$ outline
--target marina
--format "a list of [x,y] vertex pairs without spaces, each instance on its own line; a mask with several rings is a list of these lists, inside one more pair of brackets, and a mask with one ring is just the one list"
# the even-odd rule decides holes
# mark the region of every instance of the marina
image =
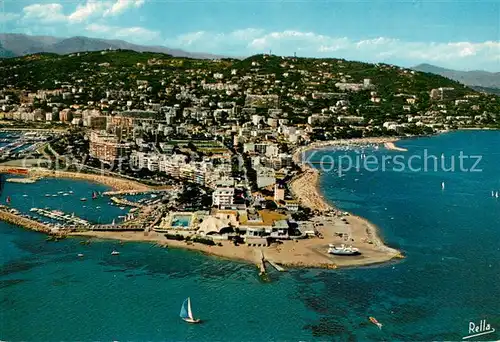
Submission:
[[36,208],[31,208],[30,211],[49,218],[55,220],[60,221],[68,225],[81,225],[86,226],[91,224],[88,221],[74,216],[74,214],[70,215],[58,210],[52,210]]

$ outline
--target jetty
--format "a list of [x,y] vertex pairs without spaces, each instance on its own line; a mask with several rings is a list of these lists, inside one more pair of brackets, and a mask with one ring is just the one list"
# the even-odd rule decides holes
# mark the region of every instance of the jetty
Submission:
[[112,201],[117,204],[127,206],[140,208],[144,208],[145,206],[141,204],[124,199],[115,197],[112,197],[111,200]]
[[265,261],[264,255],[262,251],[263,250],[260,250],[261,258],[260,256],[260,261],[258,266],[260,271],[259,274],[260,275],[262,276],[266,274]]
[[89,222],[73,215],[66,214],[63,212],[55,210],[51,210],[36,208],[31,208],[30,211],[38,214],[42,216],[47,217],[51,219],[61,221],[66,223],[70,223],[80,225],[89,225]]
[[77,231],[81,232],[84,231],[106,231],[112,232],[135,231],[144,231],[145,228],[143,226],[135,225],[128,225],[106,224],[95,224],[93,225],[73,225],[64,227],[66,230],[74,232]]
[[7,208],[0,208],[0,220],[16,225],[24,227],[32,230],[46,233],[50,233],[53,231],[51,226],[42,223],[26,217],[21,216],[16,212],[12,212],[13,209],[8,210]]
[[119,225],[108,224],[104,225],[92,225],[86,229],[93,231],[144,231],[144,227],[142,226],[123,225]]
[[26,184],[30,184],[34,183],[39,179],[38,177],[34,177],[26,178],[22,177],[24,178],[10,178],[6,179],[7,182],[16,183]]
[[266,260],[267,262],[277,270],[277,271],[282,272],[286,271],[286,269],[285,269],[271,260],[267,259]]
[[172,190],[171,186],[170,188],[160,189],[140,190],[125,190],[111,191],[107,191],[102,193],[103,196],[109,196],[130,195],[139,195],[144,194],[159,193]]

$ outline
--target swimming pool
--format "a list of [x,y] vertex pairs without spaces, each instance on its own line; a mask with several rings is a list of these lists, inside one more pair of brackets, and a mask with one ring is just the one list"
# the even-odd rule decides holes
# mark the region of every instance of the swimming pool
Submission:
[[191,215],[173,215],[172,218],[171,226],[174,227],[179,227],[186,228],[190,226],[191,220],[192,219]]

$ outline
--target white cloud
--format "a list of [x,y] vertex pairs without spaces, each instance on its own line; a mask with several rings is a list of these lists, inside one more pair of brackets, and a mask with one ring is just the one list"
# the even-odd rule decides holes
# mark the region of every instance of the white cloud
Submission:
[[23,20],[28,21],[35,21],[41,23],[47,24],[61,22],[63,22],[67,19],[63,13],[63,8],[61,4],[55,3],[50,3],[48,4],[35,4],[27,6],[23,8]]
[[208,31],[202,31],[192,32],[180,35],[175,38],[164,41],[164,45],[171,47],[180,47],[191,50],[196,51],[210,52],[215,51],[222,51],[236,55],[242,56],[244,52],[248,49],[247,45],[249,41],[254,39],[264,34],[264,30],[253,28],[247,28],[245,29],[237,30],[227,33],[216,33]]
[[122,13],[128,9],[133,7],[138,8],[142,6],[145,2],[145,0],[117,0],[113,5],[104,12],[104,16],[110,16],[117,15]]
[[0,12],[0,23],[4,23],[15,20],[21,17],[21,15],[16,13],[2,12]]
[[100,16],[104,13],[105,10],[111,6],[110,2],[105,1],[93,0],[89,0],[83,5],[78,5],[75,11],[68,16],[68,20],[71,22],[75,22],[77,23],[85,21],[90,18]]
[[23,8],[23,21],[36,22],[45,24],[63,22],[71,24],[76,24],[89,21],[91,19],[97,19],[112,16],[116,16],[130,9],[142,7],[146,0],[88,0],[83,4],[79,4],[74,11],[67,15],[63,14],[63,7],[60,3],[38,4],[29,5]]
[[197,43],[198,42],[203,40],[205,36],[210,36],[211,34],[207,32],[203,31],[199,31],[197,32],[193,32],[181,35],[177,37],[176,41],[177,41],[179,45],[186,46],[190,46]]
[[202,31],[180,35],[175,39],[166,42],[172,46],[194,50],[215,53],[227,53],[236,48],[240,56],[271,51],[276,54],[283,55],[292,55],[295,51],[304,56],[334,57],[373,62],[401,63],[409,66],[417,63],[428,62],[439,64],[444,66],[462,68],[479,68],[483,67],[482,63],[487,63],[490,68],[499,68],[498,61],[500,54],[500,42],[496,41],[474,42],[428,42],[406,41],[389,37],[381,37],[359,40],[318,34],[313,32],[305,32],[294,30],[289,30],[270,32],[254,28],[234,31],[227,33],[218,33]]
[[150,43],[158,41],[160,37],[160,32],[156,31],[149,30],[145,28],[141,27],[122,27],[112,26],[97,24],[90,24],[85,27],[85,30],[88,32],[94,34],[98,37],[103,38],[103,37],[117,39],[123,39],[127,41],[139,43]]

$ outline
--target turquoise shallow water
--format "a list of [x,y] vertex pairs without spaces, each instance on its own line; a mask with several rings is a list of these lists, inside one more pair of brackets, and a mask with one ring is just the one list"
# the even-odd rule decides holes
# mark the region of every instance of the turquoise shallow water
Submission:
[[[490,340],[500,338],[500,271],[500,199],[491,198],[491,190],[500,190],[500,132],[457,132],[434,137],[404,141],[399,144],[409,149],[408,153],[417,154],[426,149],[440,157],[442,152],[447,156],[462,150],[469,154],[483,154],[482,173],[414,172],[370,172],[360,170],[339,178],[333,171],[324,175],[321,181],[326,197],[340,207],[365,217],[381,227],[381,234],[390,245],[402,249],[407,257],[402,261],[380,266],[338,270],[297,270],[271,275],[272,283],[260,283],[254,266],[206,256],[188,251],[159,249],[148,244],[101,241],[84,247],[76,238],[54,243],[46,242],[42,235],[0,222],[0,301],[0,340],[104,340],[279,341],[320,340],[324,341],[459,340],[468,333],[469,321],[487,320],[498,332],[483,337]],[[76,187],[75,196],[67,205],[82,217],[112,221],[122,210],[100,204],[108,216],[81,206],[78,198],[96,189],[97,185],[81,182],[48,180],[36,186],[16,184],[7,184],[1,197],[11,195],[13,206],[28,198],[15,198],[23,189],[40,200],[53,200],[42,195],[57,186]],[[192,326],[182,323],[177,316],[185,296],[191,296],[195,315],[206,320],[204,324]],[[385,327],[380,331],[366,319],[374,315]],[[356,154],[356,151],[320,151],[329,155]],[[364,152],[376,156],[398,153],[381,150]],[[116,258],[109,254],[117,248],[122,254]],[[84,259],[76,259],[76,253],[85,253]]]

